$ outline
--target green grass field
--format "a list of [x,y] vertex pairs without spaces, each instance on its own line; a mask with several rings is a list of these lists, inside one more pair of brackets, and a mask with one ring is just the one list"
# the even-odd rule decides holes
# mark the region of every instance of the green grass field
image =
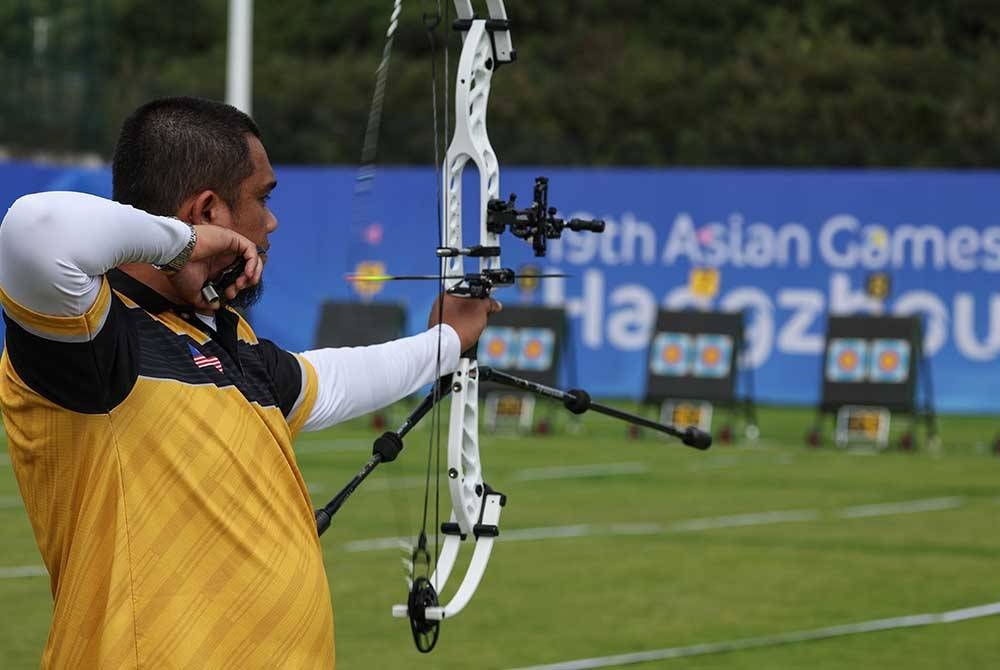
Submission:
[[[989,448],[1000,427],[1000,417],[942,417],[942,448],[911,453],[805,448],[802,439],[814,416],[808,410],[760,408],[761,439],[754,445],[721,446],[702,453],[654,436],[628,441],[623,425],[599,416],[587,416],[574,434],[561,422],[551,436],[482,435],[486,480],[508,495],[500,538],[478,593],[463,613],[443,625],[437,648],[427,656],[414,651],[407,623],[390,617],[390,606],[405,599],[401,551],[365,541],[412,535],[419,525],[429,429],[415,429],[400,460],[380,467],[346,504],[323,539],[335,615],[339,669],[510,668],[779,634],[907,615],[942,612],[1000,601],[1000,461]],[[787,668],[904,670],[1000,667],[1000,616],[959,622],[650,662],[633,667],[685,669]],[[46,576],[13,577],[11,568],[41,565],[6,454],[0,450],[0,667],[9,670],[37,667],[52,610]],[[365,462],[375,430],[358,421],[299,440],[300,465],[318,504],[330,498]]]

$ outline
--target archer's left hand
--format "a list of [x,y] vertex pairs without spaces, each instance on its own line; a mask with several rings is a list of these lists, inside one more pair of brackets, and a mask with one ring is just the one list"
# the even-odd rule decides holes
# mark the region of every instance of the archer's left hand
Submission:
[[470,349],[478,340],[486,326],[488,315],[502,311],[502,307],[500,303],[492,298],[480,299],[441,294],[432,307],[428,323],[430,328],[441,322],[452,327],[460,337],[462,352]]

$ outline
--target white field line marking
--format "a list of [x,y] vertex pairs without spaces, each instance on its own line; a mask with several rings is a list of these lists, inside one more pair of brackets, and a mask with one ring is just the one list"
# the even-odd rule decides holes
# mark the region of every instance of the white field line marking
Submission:
[[704,459],[700,459],[688,465],[686,469],[690,472],[696,472],[721,469],[738,466],[743,463],[743,459],[736,456],[715,456]]
[[[389,477],[378,479],[374,479],[367,483],[368,490],[377,491],[381,491],[395,489],[409,489],[422,487],[426,481],[424,477],[416,476],[398,477],[400,476],[389,476]],[[443,484],[443,488],[447,488],[447,484]]]
[[[381,491],[395,489],[408,489],[419,488],[423,486],[426,480],[423,477],[412,476],[410,477],[390,477],[383,479],[368,479],[365,483],[365,490],[370,491]],[[311,494],[317,495],[332,490],[321,484],[309,482],[306,483],[307,491]]]
[[[650,535],[679,532],[687,532],[818,520],[823,518],[819,510],[787,510],[750,514],[734,515],[678,521],[670,524],[643,523],[581,524],[575,525],[504,530],[498,539],[508,542],[583,537],[602,535]],[[897,511],[883,511],[882,514],[905,513],[950,509],[963,505],[966,500],[955,497],[887,504],[880,506],[887,509],[894,505]],[[412,539],[404,537],[386,537],[345,542],[344,550],[351,553],[397,549],[401,546],[408,546]],[[43,566],[28,566],[16,568],[0,568],[0,579],[15,577],[48,575]],[[861,508],[850,507],[833,513],[840,518],[858,518],[871,515],[847,515],[849,511]],[[951,501],[946,506],[940,501]]]
[[622,462],[618,463],[610,463],[525,469],[514,473],[513,480],[518,481],[534,481],[577,478],[611,475],[640,474],[648,472],[648,468],[645,464],[637,462]]
[[40,565],[32,565],[28,566],[0,567],[0,579],[7,579],[29,577],[49,576],[45,567]]
[[[506,541],[531,540],[537,540],[559,538],[584,537],[598,534],[600,527],[587,524],[569,526],[503,530],[501,535]],[[397,537],[386,537],[346,542],[344,546],[347,552],[362,552],[392,549],[398,547],[401,543],[406,544],[414,541],[409,538]],[[662,532],[658,528],[656,532]]]
[[[648,535],[701,531],[821,520],[828,517],[822,511],[813,509],[766,512],[693,519],[677,521],[668,524],[646,523],[582,524],[562,526],[502,530],[498,541],[526,541],[597,536]],[[954,497],[891,503],[878,506],[863,506],[868,509],[878,507],[882,515],[934,511],[957,508],[965,504],[965,498]],[[344,549],[348,552],[361,552],[383,550],[398,547],[400,542],[410,542],[410,538],[386,537],[345,542]],[[827,513],[834,518],[863,518],[874,514],[856,514],[860,507],[849,507]]]
[[767,450],[757,447],[737,447],[737,451],[741,449],[754,458],[743,458],[739,452],[725,455],[718,454],[710,455],[694,460],[685,468],[689,472],[697,472],[723,469],[747,464],[756,465],[789,465],[795,463],[796,459],[792,456],[787,454],[770,455],[766,458],[762,458],[759,452]]
[[956,508],[964,505],[964,499],[959,497],[944,497],[931,499],[894,503],[888,503],[849,507],[840,511],[837,515],[846,518],[856,518],[899,514],[916,513],[930,511],[937,511]]
[[395,549],[401,546],[406,546],[410,547],[414,546],[407,538],[397,537],[389,537],[385,538],[378,538],[367,540],[350,541],[345,544],[347,551],[352,552],[380,551],[383,550]]
[[502,533],[511,541],[529,541],[546,539],[584,537],[608,532],[605,526],[587,524],[565,526],[517,529]]
[[1000,601],[968,608],[937,613],[911,615],[801,631],[786,632],[773,635],[662,649],[611,656],[580,659],[552,664],[524,667],[516,670],[581,670],[634,664],[683,657],[736,651],[808,641],[827,639],[842,636],[955,622],[1000,614]]
[[0,465],[10,465],[10,459],[8,454],[6,453],[0,453]]
[[[621,462],[596,464],[526,469],[515,471],[510,478],[514,481],[533,481],[582,478],[601,476],[642,474],[649,471],[645,464],[637,462]],[[377,491],[420,488],[425,484],[425,478],[416,476],[406,477],[389,476],[383,479],[377,478],[366,480],[365,490]],[[321,493],[328,489],[320,484],[307,482],[307,489],[312,495]]]
[[767,525],[777,523],[797,522],[818,520],[820,516],[819,510],[787,510],[726,516],[682,521],[671,523],[667,529],[675,532],[707,530],[711,529]]

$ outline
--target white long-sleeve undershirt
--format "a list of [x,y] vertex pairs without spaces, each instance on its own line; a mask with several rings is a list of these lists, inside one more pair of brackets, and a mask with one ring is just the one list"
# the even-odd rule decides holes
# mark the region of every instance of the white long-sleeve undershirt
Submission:
[[[0,225],[0,285],[11,299],[35,312],[57,316],[75,316],[87,313],[99,295],[102,274],[124,263],[167,263],[181,251],[189,240],[190,230],[186,223],[173,218],[155,215],[93,195],[71,192],[46,192],[20,197],[10,208]],[[450,326],[444,325],[414,336],[374,346],[305,351],[301,355],[316,369],[318,380],[317,398],[303,429],[315,431],[383,407],[412,393],[435,380],[437,374],[447,374],[457,369],[461,346],[457,333]]]
[[76,316],[86,313],[98,298],[102,274],[126,262],[167,263],[183,249],[190,238],[190,229],[186,223],[170,217],[155,216],[138,209],[96,196],[73,192],[46,192],[24,196],[15,201],[0,224],[0,285],[13,301],[37,312],[57,316]]
[[[437,379],[437,375],[454,372],[458,365],[461,345],[457,333],[447,324],[440,326],[440,350],[442,365],[437,369],[439,335],[436,327],[421,334],[381,344],[364,347],[330,348],[307,351],[300,354],[314,366],[320,381],[318,397],[303,428],[306,431],[319,430],[344,420],[362,415],[388,405],[414,392]],[[350,389],[348,393],[332,393],[330,389]]]

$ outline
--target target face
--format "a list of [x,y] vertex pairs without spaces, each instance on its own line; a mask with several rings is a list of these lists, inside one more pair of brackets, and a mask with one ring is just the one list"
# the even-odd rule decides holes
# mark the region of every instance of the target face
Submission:
[[650,369],[653,374],[667,376],[684,376],[689,374],[693,350],[693,342],[691,336],[683,333],[662,332],[655,335],[651,350]]
[[518,354],[516,364],[517,369],[538,371],[547,370],[553,364],[554,352],[555,334],[553,330],[545,328],[521,328],[520,333]]
[[727,377],[730,371],[733,346],[733,341],[730,336],[718,334],[699,335],[696,340],[693,372],[696,377],[722,378]]
[[869,369],[868,375],[871,382],[878,383],[902,383],[907,381],[909,374],[910,352],[910,345],[908,341],[900,339],[876,339],[871,342]]
[[828,381],[839,383],[861,382],[865,380],[867,373],[868,349],[866,340],[859,338],[838,338],[830,340],[826,364],[826,376]]
[[518,352],[517,334],[515,329],[507,327],[491,326],[485,329],[481,338],[477,357],[480,364],[501,369],[510,369],[517,360]]

